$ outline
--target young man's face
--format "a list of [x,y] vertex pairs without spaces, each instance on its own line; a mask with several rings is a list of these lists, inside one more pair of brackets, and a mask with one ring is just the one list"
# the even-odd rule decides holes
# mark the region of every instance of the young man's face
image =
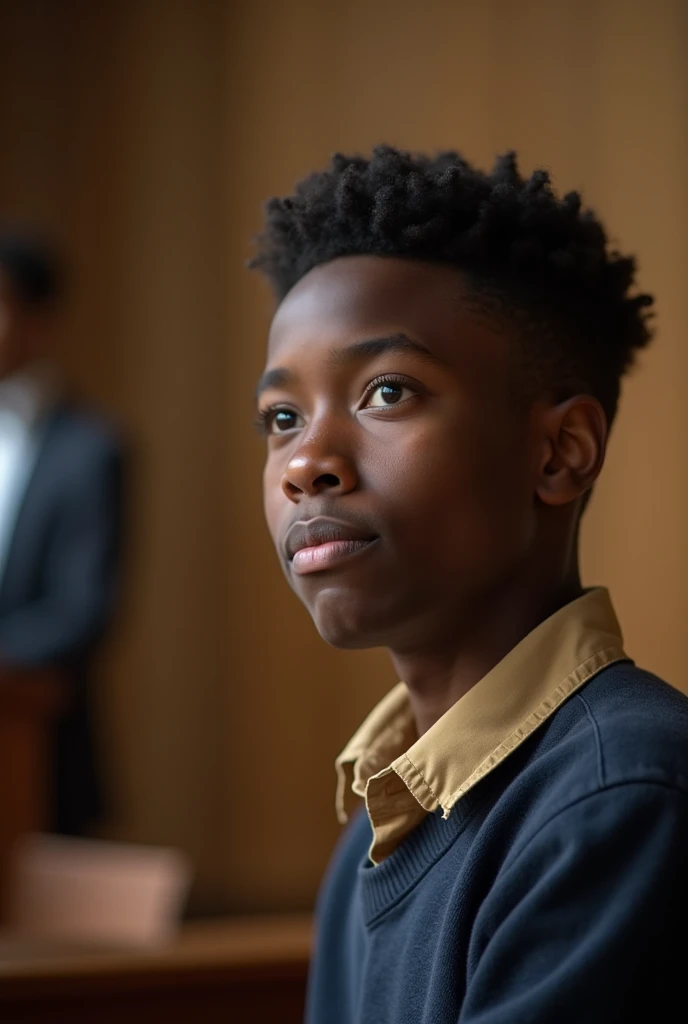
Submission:
[[536,471],[531,418],[517,402],[509,341],[495,324],[471,311],[465,281],[453,268],[394,258],[359,256],[338,259],[311,271],[289,292],[277,311],[270,330],[267,365],[258,405],[269,435],[263,487],[267,522],[289,584],[308,608],[322,636],[335,646],[410,649],[467,624],[523,570],[532,552],[536,523],[534,483]]

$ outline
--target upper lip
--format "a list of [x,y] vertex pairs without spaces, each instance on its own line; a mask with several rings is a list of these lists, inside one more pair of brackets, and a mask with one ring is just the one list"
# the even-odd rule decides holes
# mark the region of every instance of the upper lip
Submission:
[[319,516],[310,519],[296,521],[288,530],[285,540],[285,551],[289,559],[293,559],[294,555],[301,549],[335,541],[370,541],[376,538],[375,534],[369,529],[363,525],[323,516]]

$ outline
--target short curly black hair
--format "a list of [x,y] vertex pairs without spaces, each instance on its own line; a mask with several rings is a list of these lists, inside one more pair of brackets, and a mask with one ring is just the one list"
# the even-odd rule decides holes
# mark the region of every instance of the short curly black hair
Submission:
[[514,328],[526,393],[545,388],[561,398],[584,391],[598,398],[611,422],[617,410],[621,377],[631,365],[636,352],[650,341],[651,295],[633,293],[636,261],[609,248],[603,226],[575,191],[557,198],[544,169],[522,178],[513,151],[498,157],[490,174],[476,169],[457,152],[442,152],[432,158],[381,145],[368,157],[335,154],[327,170],[312,174],[296,186],[295,195],[267,202],[265,228],[258,240],[258,252],[250,265],[265,272],[278,301],[311,269],[341,256],[370,254],[454,265],[469,283],[475,306]]

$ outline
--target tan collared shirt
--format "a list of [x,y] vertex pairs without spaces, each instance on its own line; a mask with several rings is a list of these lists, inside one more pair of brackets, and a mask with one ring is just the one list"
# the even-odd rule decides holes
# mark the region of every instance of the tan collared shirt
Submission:
[[374,836],[370,852],[371,861],[379,864],[427,814],[441,808],[446,819],[457,802],[551,716],[566,699],[606,666],[625,658],[620,627],[606,589],[598,588],[589,591],[545,620],[418,739],[405,684],[399,682],[369,715],[337,759],[337,814],[343,824],[347,819],[351,792],[365,801]]

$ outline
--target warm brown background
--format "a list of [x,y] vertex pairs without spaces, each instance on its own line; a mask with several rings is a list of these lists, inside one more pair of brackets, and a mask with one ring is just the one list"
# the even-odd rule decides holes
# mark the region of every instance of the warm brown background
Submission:
[[337,830],[332,811],[332,758],[359,720],[393,680],[382,653],[340,654],[326,648],[280,578],[262,523],[259,491],[262,447],[251,431],[253,383],[260,369],[270,305],[263,284],[243,270],[264,197],[283,190],[336,149],[365,149],[382,139],[413,148],[459,147],[483,165],[504,148],[518,148],[524,167],[551,165],[559,188],[581,187],[621,245],[641,254],[642,286],[658,293],[659,340],[627,387],[606,471],[584,527],[586,580],[611,585],[633,656],[688,689],[688,404],[688,312],[685,277],[688,260],[688,3],[673,0],[269,0],[0,0],[0,211],[29,218],[57,232],[73,255],[79,285],[64,359],[83,391],[127,425],[135,449],[129,577],[121,621],[103,671],[102,721],[116,803],[108,834],[126,839],[180,844],[197,864],[196,908],[236,910],[308,906]]

